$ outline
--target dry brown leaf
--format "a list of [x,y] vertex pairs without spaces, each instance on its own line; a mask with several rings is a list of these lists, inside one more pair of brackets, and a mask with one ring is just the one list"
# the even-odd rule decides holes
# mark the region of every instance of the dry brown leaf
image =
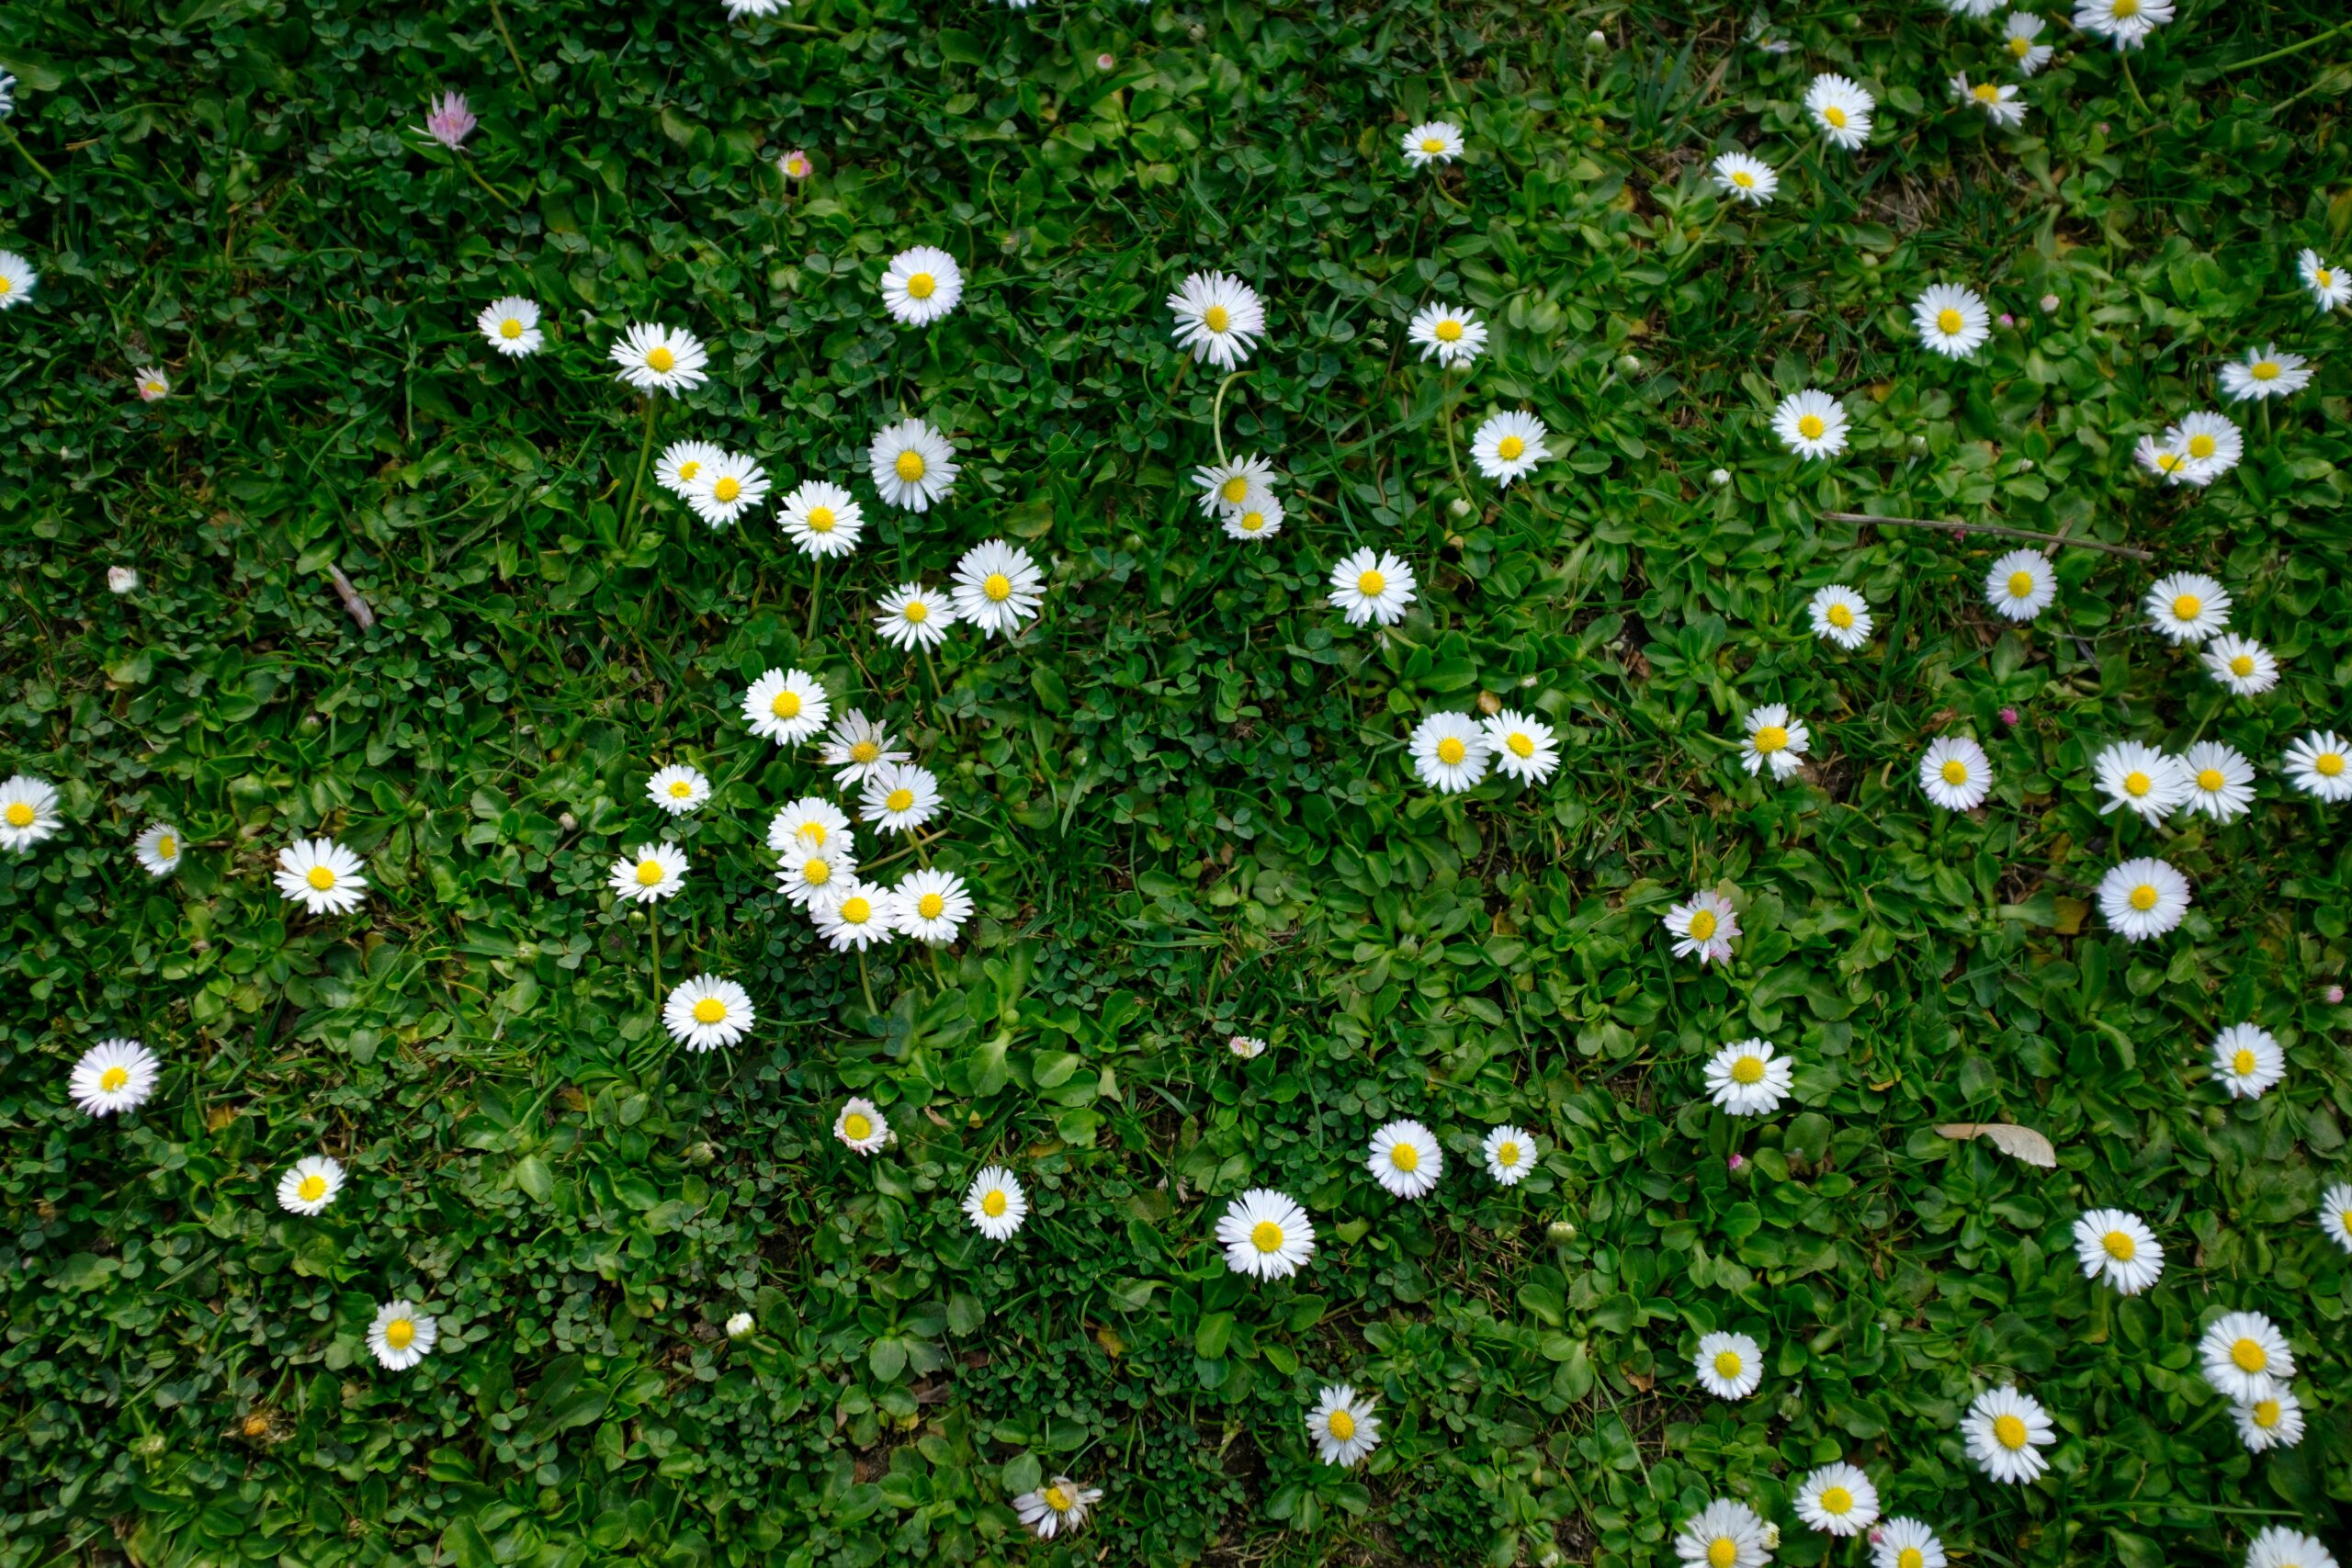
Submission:
[[1938,1125],[1933,1129],[1939,1135],[1957,1141],[1982,1136],[2004,1153],[2027,1163],[2045,1168],[2054,1168],[2057,1164],[2055,1148],[2046,1136],[2031,1129],[2007,1123],[1950,1123]]

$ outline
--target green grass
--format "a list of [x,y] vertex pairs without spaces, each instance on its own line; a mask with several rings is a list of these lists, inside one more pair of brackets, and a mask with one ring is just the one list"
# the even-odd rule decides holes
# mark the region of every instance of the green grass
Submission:
[[[2312,1218],[2346,1167],[2346,818],[2287,795],[2275,761],[2291,736],[2350,719],[2346,334],[2294,283],[2303,244],[2352,263],[2347,38],[2221,75],[2332,28],[2329,9],[2190,2],[2125,76],[2056,6],[2023,131],[1992,136],[1944,85],[1998,66],[1998,28],[1921,4],[1786,12],[1755,48],[1747,7],[814,4],[730,27],[715,5],[187,3],[172,11],[27,0],[0,12],[0,64],[21,77],[0,238],[42,271],[35,300],[5,313],[0,762],[59,783],[69,829],[0,869],[0,1564],[300,1562],[1648,1562],[1706,1498],[1741,1495],[1781,1525],[1781,1562],[1866,1562],[1798,1526],[1786,1497],[1813,1464],[1847,1457],[1969,1564],[2232,1562],[2266,1521],[2346,1541],[2349,1268]],[[859,976],[773,889],[763,822],[822,775],[742,728],[747,681],[791,663],[907,728],[940,771],[980,916],[938,968],[894,947]],[[968,466],[946,507],[879,520],[809,620],[808,572],[767,520],[714,534],[665,496],[625,517],[642,414],[602,355],[639,319],[700,333],[715,371],[661,426],[755,452],[778,480],[862,478],[867,436],[903,408],[951,430]],[[673,1053],[655,1019],[650,933],[603,888],[611,857],[656,829],[644,776],[678,759],[724,786],[678,833],[695,872],[661,916],[663,976],[731,974],[762,1010],[754,1041],[707,1058]],[[1223,402],[1224,440],[1284,470],[1285,531],[1243,549],[1192,507],[1218,378],[1172,352],[1162,297],[1209,266],[1265,291],[1271,338]],[[1043,622],[1017,644],[956,637],[931,678],[870,634],[863,607],[989,536],[1023,543],[1051,573]],[[2318,386],[2247,423],[2247,461],[2205,492],[2154,489],[2130,462],[2133,439],[2214,400],[2219,360],[2269,340],[2319,360]],[[2267,773],[2254,814],[2220,829],[2103,818],[2086,768],[2107,739],[2233,743]],[[1444,802],[1410,779],[1404,735],[1489,693],[1534,708],[1565,738],[1558,778]],[[2264,1310],[2292,1337],[2311,1427],[2298,1449],[2248,1457],[2191,1355],[2202,1321]],[[2142,626],[2138,597],[2170,569],[2214,571],[2287,678],[2238,702]],[[2064,549],[2061,603],[2028,633],[2004,630],[1978,592],[1999,540],[1822,522],[1829,510],[1991,522],[2145,548],[2153,561]],[[1306,1202],[1325,1245],[1298,1280],[1255,1288],[1227,1275],[1209,1234],[1227,1194],[1261,1184]],[[2060,1423],[2050,1477],[1996,1487],[1964,1461],[1955,1424],[1975,1391],[2014,1378]],[[1556,434],[1533,482],[1457,499],[1442,424],[1528,406]],[[2130,947],[2084,906],[2108,864],[2162,852],[2196,886],[2181,931]],[[2162,1284],[2126,1301],[2080,1278],[2068,1226],[2098,1202],[2143,1213],[2168,1248]],[[301,917],[268,884],[277,847],[326,830],[365,852],[375,888],[362,916]],[[1321,601],[1329,563],[1362,542],[1408,555],[1423,597],[1394,637],[1349,628]],[[1799,1056],[1796,1100],[1758,1129],[1704,1105],[1705,1056],[1751,1032]],[[889,326],[873,285],[891,253],[921,241],[965,258],[967,303],[929,334]],[[164,1086],[134,1118],[91,1122],[64,1099],[73,1058],[114,1033],[157,1048]],[[1967,365],[1920,349],[1904,307],[1935,280],[1971,283],[2018,320]],[[1403,342],[1403,319],[1432,298],[1469,303],[1498,329],[1457,406]],[[1982,819],[1930,813],[1908,775],[1932,734],[1982,737],[2001,777]],[[1388,1439],[1363,1472],[1317,1466],[1301,1421],[1321,1383],[1376,1391]],[[1411,1114],[1440,1132],[1449,1174],[1422,1205],[1388,1201],[1362,1170],[1372,1128]],[[1727,973],[1670,960],[1657,917],[1697,886],[1734,889],[1747,933]],[[1816,69],[1865,81],[1883,107],[1866,153],[1819,154],[1794,107]],[[1855,446],[1834,464],[1795,464],[1765,423],[1778,396],[1814,384],[1849,398]],[[2211,1032],[2251,1017],[2288,1043],[2287,1081],[2233,1105],[2203,1076]],[[1738,714],[1774,700],[1812,724],[1817,767],[1779,788],[1737,768]],[[378,1301],[408,1292],[442,1315],[442,1348],[408,1375],[375,1369],[359,1337]],[[1765,1388],[1736,1407],[1697,1391],[1690,1349],[1719,1324],[1767,1341]],[[1058,1471],[1107,1489],[1083,1534],[1039,1547],[1005,1500]],[[989,1158],[1014,1167],[1035,1209],[1013,1244],[980,1244],[954,1203]],[[1704,163],[1737,144],[1781,168],[1781,199],[1757,215],[1719,209]],[[1804,599],[1830,581],[1865,592],[1880,630],[1850,656],[1805,631]],[[548,352],[499,362],[469,319],[510,290],[548,309]],[[355,1180],[316,1221],[275,1207],[277,1172],[325,1148]],[[1476,1139],[1505,1119],[1542,1134],[1544,1169],[1509,1192],[1476,1172]],[[1403,170],[1396,138],[1425,113],[1462,122],[1471,156],[1436,178]],[[868,1163],[827,1132],[845,1094],[881,1100],[902,1141]],[[2058,1145],[2048,1173],[1931,1127],[2014,1120]],[[197,842],[175,879],[150,883],[129,841],[159,816]],[[482,125],[457,159],[418,130],[437,91],[466,91]],[[333,566],[374,606],[363,633],[328,583]],[[129,370],[153,362],[175,394],[139,404]],[[771,160],[797,146],[819,172],[787,191]]]

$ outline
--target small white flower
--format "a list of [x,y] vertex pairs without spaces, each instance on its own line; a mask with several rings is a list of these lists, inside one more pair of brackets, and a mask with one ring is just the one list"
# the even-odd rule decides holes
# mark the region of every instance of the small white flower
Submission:
[[2212,1043],[2211,1056],[2213,1077],[2233,1098],[2257,1099],[2285,1077],[2284,1054],[2274,1034],[2250,1022],[2240,1022],[2222,1030]]
[[616,860],[609,874],[608,886],[623,901],[649,903],[669,898],[681,889],[687,868],[687,857],[675,843],[640,844],[630,853]]
[[38,275],[24,256],[0,249],[0,310],[11,310],[30,300],[38,280]]
[[1381,1441],[1380,1424],[1372,1397],[1360,1394],[1351,1385],[1340,1384],[1324,1388],[1306,1421],[1310,1438],[1316,1442],[1321,1462],[1347,1468],[1360,1463]]
[[1002,1167],[991,1166],[983,1168],[973,1180],[962,1205],[972,1224],[989,1239],[1001,1244],[1022,1227],[1029,1208],[1023,1188],[1015,1177]]
[[107,568],[107,583],[109,592],[118,596],[126,595],[138,590],[141,579],[137,569],[130,566],[117,565]]
[[2119,1209],[2097,1209],[2084,1213],[2074,1224],[2073,1234],[2079,1263],[2086,1279],[2104,1281],[2124,1295],[2137,1295],[2154,1284],[2162,1274],[2165,1251],[2151,1229],[2135,1214]]
[[133,369],[132,378],[136,392],[141,401],[151,402],[164,400],[170,395],[171,384],[167,375],[160,367],[140,367]]
[[1840,74],[1825,73],[1815,76],[1804,96],[1804,107],[1829,142],[1849,152],[1864,146],[1871,139],[1875,101],[1871,95],[1858,84]]
[[1443,1169],[1443,1154],[1434,1136],[1419,1122],[1408,1119],[1390,1122],[1377,1130],[1371,1140],[1366,1164],[1374,1179],[1393,1196],[1418,1201],[1435,1188]]
[[928,649],[940,645],[957,618],[952,599],[948,595],[935,593],[919,581],[903,582],[876,604],[875,626],[884,640],[901,649]]
[[853,1151],[864,1155],[871,1155],[884,1146],[891,1136],[886,1118],[871,1100],[862,1098],[853,1098],[847,1100],[837,1116],[832,1130],[837,1139]]
[[0,784],[0,849],[22,852],[56,832],[62,825],[58,794],[53,786],[40,779],[19,773]]
[[1834,1462],[1815,1470],[1804,1478],[1792,1501],[1799,1517],[1812,1529],[1835,1536],[1845,1537],[1861,1534],[1879,1517],[1879,1499],[1873,1484],[1862,1470],[1845,1462]]
[[729,1315],[723,1325],[729,1339],[740,1339],[751,1335],[754,1326],[754,1320],[749,1312],[740,1311]]
[[1179,346],[1190,351],[1196,362],[1204,360],[1228,371],[1249,358],[1266,329],[1264,307],[1258,294],[1237,277],[1221,272],[1188,275],[1177,292],[1167,297],[1167,304],[1177,319],[1173,334]]
[[2278,665],[2274,656],[2257,642],[2232,634],[2223,634],[2206,643],[2199,658],[2213,678],[2236,695],[2257,695],[2271,690],[2278,681]]
[[2167,863],[2151,857],[2123,862],[2104,874],[2097,895],[2101,912],[2109,926],[2128,941],[2137,942],[2167,933],[2178,926],[2191,904],[2191,891],[2186,878]]
[[1675,939],[1672,951],[1676,956],[1696,956],[1701,964],[1727,963],[1732,955],[1730,942],[1740,933],[1736,911],[1728,899],[1713,890],[1701,890],[1686,902],[1672,906],[1661,921]]
[[1442,303],[1432,303],[1417,313],[1408,323],[1408,340],[1420,348],[1423,360],[1433,358],[1443,367],[1450,368],[1472,363],[1486,346],[1488,330],[1468,309]]
[[845,790],[860,784],[883,765],[906,761],[910,754],[900,749],[884,723],[868,719],[860,709],[851,709],[837,718],[820,744],[819,760],[821,766],[833,768],[836,786]]
[[1524,412],[1509,411],[1492,415],[1478,427],[1471,441],[1471,454],[1478,471],[1502,487],[1527,474],[1550,456],[1546,442],[1547,429],[1540,419]]
[[1934,805],[1950,811],[1970,811],[1984,804],[1995,780],[1988,756],[1979,743],[1965,736],[1949,736],[1932,741],[1921,760],[1918,775],[1920,785]]
[[1559,757],[1555,732],[1549,725],[1514,709],[1506,709],[1484,721],[1483,731],[1498,770],[1523,784],[1536,784],[1547,781],[1558,766]]
[[1453,123],[1439,120],[1425,122],[1412,127],[1403,136],[1403,153],[1408,164],[1416,168],[1453,161],[1463,154],[1464,142],[1462,131]]
[[1197,466],[1192,476],[1199,493],[1195,500],[1204,514],[1214,517],[1231,510],[1271,502],[1276,476],[1272,467],[1257,455],[1248,455],[1223,463]]
[[649,779],[648,793],[652,804],[674,817],[694,811],[709,799],[711,793],[710,782],[706,775],[691,766],[675,764],[658,771]]
[[1991,338],[1991,315],[1983,299],[1971,289],[1952,285],[1934,285],[1924,291],[1911,308],[1915,323],[1924,344],[1950,358],[1964,358]]
[[2220,742],[2206,741],[2192,745],[2180,760],[2180,772],[2187,786],[2182,810],[2201,813],[2222,824],[2245,815],[2255,799],[2255,771],[2250,761],[2232,748]]
[[1808,389],[1784,398],[1777,406],[1772,416],[1772,427],[1782,443],[1794,453],[1807,458],[1831,457],[1843,451],[1847,444],[1848,416],[1841,402],[1823,391]]
[[752,683],[743,697],[741,710],[752,733],[782,745],[800,744],[823,731],[831,716],[830,697],[812,676],[798,669],[770,669]]
[[1533,1134],[1513,1124],[1504,1124],[1491,1130],[1481,1145],[1482,1155],[1489,1175],[1503,1187],[1515,1187],[1533,1168],[1541,1152],[1540,1145]]
[[1701,1386],[1718,1398],[1736,1400],[1747,1398],[1759,1385],[1763,1372],[1761,1346],[1747,1334],[1714,1332],[1701,1337],[1694,1359],[1694,1370]]
[[1220,511],[1223,530],[1228,536],[1246,541],[1262,541],[1279,533],[1285,519],[1285,512],[1279,501],[1267,497],[1256,503]]
[[956,619],[978,626],[984,635],[1013,637],[1022,629],[1022,623],[1037,616],[1045,593],[1044,577],[1025,551],[996,538],[971,548],[958,560],[952,581]]
[[855,881],[844,881],[836,897],[811,899],[807,906],[817,931],[835,952],[864,951],[868,947],[887,944],[898,935],[890,919],[893,906],[890,894],[880,886]]
[[1802,723],[1792,719],[1784,705],[1767,704],[1751,710],[1744,722],[1745,733],[1741,747],[1743,765],[1751,775],[1769,768],[1774,781],[1783,781],[1800,771],[1809,745],[1809,729]]
[[845,831],[821,845],[804,840],[779,848],[778,885],[791,904],[812,913],[820,906],[841,898],[857,888],[857,861],[849,837]]
[[2339,1183],[2329,1187],[2321,1197],[2318,1222],[2324,1234],[2347,1252],[2352,1252],[2352,1184]]
[[2298,268],[2301,280],[2312,295],[2320,311],[2325,313],[2352,299],[2352,272],[2332,266],[2313,250],[2307,248],[2299,253]]
[[2337,1560],[2319,1540],[2285,1527],[2270,1525],[2253,1537],[2245,1555],[2245,1568],[2337,1568]]
[[478,314],[475,323],[492,347],[500,354],[514,357],[525,356],[537,352],[544,343],[539,309],[534,301],[526,298],[511,296],[493,300]]
[[380,1307],[368,1330],[367,1344],[378,1361],[388,1370],[398,1371],[413,1367],[433,1350],[437,1341],[437,1323],[435,1317],[422,1313],[413,1303],[403,1299],[392,1301]]
[[2240,1312],[2222,1314],[2206,1329],[2198,1346],[2203,1374],[2210,1384],[2226,1398],[2241,1403],[2254,1403],[2267,1397],[2294,1375],[2294,1356],[2285,1337],[2267,1317],[2258,1313]]
[[1408,747],[1419,780],[1443,794],[1460,793],[1475,787],[1485,777],[1492,754],[1485,728],[1466,713],[1440,712],[1428,715],[1414,729]]
[[2301,791],[2323,802],[2336,803],[2352,796],[2352,742],[2332,731],[2314,730],[2296,739],[2288,749],[2283,762],[2290,783]]
[[368,884],[359,856],[331,839],[322,837],[295,842],[279,851],[274,881],[285,898],[300,903],[311,914],[345,914],[361,905]]
[[664,447],[655,463],[656,483],[683,499],[686,498],[705,468],[725,457],[723,450],[711,443],[688,440],[674,442]]
[[139,864],[153,878],[169,874],[176,869],[183,853],[184,841],[179,830],[169,824],[156,823],[143,830],[133,842],[134,855]]
[[2159,822],[2186,802],[2191,787],[2176,759],[2138,742],[2126,741],[2106,746],[2094,760],[2095,781],[2100,793],[2107,797],[2099,808],[2102,815],[2125,807],[2148,822]]
[[955,448],[945,436],[922,419],[910,417],[878,430],[869,445],[869,475],[882,499],[891,504],[921,513],[948,495],[961,468],[955,459]]
[[1233,1055],[1244,1061],[1254,1060],[1268,1049],[1268,1042],[1259,1037],[1238,1034],[1228,1037],[1227,1048]]
[[326,1156],[311,1156],[299,1160],[281,1176],[275,1193],[282,1209],[301,1215],[314,1215],[323,1211],[335,1200],[345,1183],[345,1170],[339,1162]]
[[2183,455],[2200,484],[2236,467],[2242,458],[2244,446],[2242,431],[2225,416],[2212,411],[2199,411],[2184,415],[2177,424],[2166,427],[2164,446]]
[[937,777],[928,769],[909,762],[885,762],[875,767],[865,779],[860,798],[861,816],[890,831],[914,831],[937,814],[942,800]]
[[2111,39],[2117,51],[2141,48],[2156,28],[2172,21],[2176,10],[2172,0],[2080,0],[2072,20],[2078,28]]
[[1984,82],[1971,85],[1964,72],[1952,76],[1951,83],[1953,96],[1960,102],[1982,109],[1995,127],[2007,130],[2022,123],[2029,107],[2019,96],[2019,89],[2013,85]]
[[828,852],[852,850],[851,822],[844,812],[821,796],[808,795],[790,802],[772,818],[766,834],[767,847],[780,854],[807,848]]
[[1948,1558],[1934,1531],[1920,1520],[1899,1517],[1888,1519],[1871,1534],[1871,1568],[1946,1568]]
[[960,875],[931,867],[909,872],[893,891],[892,921],[900,935],[935,946],[953,942],[976,907]]
[[2245,359],[2224,365],[2220,374],[2220,389],[2233,400],[2285,397],[2306,388],[2314,376],[2305,357],[2267,345],[2248,352]]
[[2267,1396],[2256,1401],[2233,1404],[2233,1418],[2242,1440],[2250,1452],[2260,1453],[2275,1448],[2297,1446],[2303,1433],[2305,1422],[2300,1401],[2285,1383],[2278,1383]]
[[2003,43],[2018,75],[2030,77],[2045,66],[2052,56],[2052,47],[2039,41],[2046,25],[2041,17],[2029,13],[2011,14],[2006,20]]
[[2056,1442],[2055,1428],[2040,1402],[2010,1386],[1987,1389],[1975,1397],[1961,1426],[1968,1455],[1995,1482],[2018,1484],[2034,1480],[2048,1467],[2041,1450]]
[[1773,198],[1778,187],[1778,173],[1770,165],[1744,152],[1736,150],[1724,152],[1714,159],[1712,165],[1713,181],[1720,189],[1736,200],[1753,206],[1762,206]]
[[80,1109],[93,1117],[115,1114],[136,1109],[153,1094],[160,1074],[160,1063],[153,1054],[136,1040],[114,1038],[98,1042],[81,1055],[68,1077],[68,1093]]
[[930,246],[917,246],[895,255],[880,280],[880,288],[886,309],[894,320],[904,325],[925,326],[954,311],[964,292],[964,276],[956,259],[944,251]]
[[1849,651],[1860,647],[1869,639],[1874,622],[1867,604],[1857,592],[1842,583],[1825,586],[1814,594],[1808,606],[1811,626],[1815,635]]
[[633,324],[609,352],[612,358],[620,367],[619,378],[648,395],[657,390],[678,396],[707,379],[707,354],[701,343],[690,333],[648,324]]
[[1058,1531],[1075,1530],[1083,1524],[1088,1509],[1103,1495],[1102,1488],[1081,1487],[1066,1476],[1057,1476],[1044,1486],[1011,1499],[1020,1521],[1043,1540],[1051,1540]]
[[1311,1259],[1317,1243],[1314,1229],[1305,1211],[1286,1194],[1269,1189],[1250,1189],[1233,1200],[1216,1225],[1216,1239],[1225,1253],[1228,1270],[1263,1280],[1288,1278]]
[[2165,576],[2155,582],[2143,600],[2152,628],[2175,644],[2198,644],[2226,629],[2228,614],[2233,604],[2232,596],[2215,579],[2200,573],[2184,572]]
[[1674,1552],[1684,1568],[1766,1568],[1777,1541],[1777,1530],[1765,1523],[1747,1505],[1730,1499],[1716,1499],[1684,1524],[1673,1540]]
[[812,558],[822,558],[847,555],[856,549],[863,529],[862,506],[842,487],[819,479],[802,482],[782,499],[778,520],[779,528],[800,552]]
[[733,980],[705,975],[684,981],[670,990],[663,1010],[663,1022],[672,1038],[696,1054],[737,1044],[755,1026],[756,1013],[747,992]]
[[2200,489],[2211,482],[2213,473],[2210,467],[2193,462],[2166,438],[2164,442],[2154,436],[2142,436],[2134,447],[2133,459],[2141,467],[2175,486],[2185,484]]
[[2022,623],[2033,621],[2056,598],[2057,585],[2051,561],[2040,552],[2030,549],[2017,549],[2005,554],[1993,563],[1984,582],[1984,596],[1989,606],[2007,619]]
[[1400,622],[1416,597],[1417,581],[1408,564],[1393,554],[1365,547],[1334,566],[1329,581],[1331,604],[1341,610],[1349,624],[1361,626],[1374,621],[1385,626]]
[[1792,1089],[1793,1058],[1776,1055],[1774,1047],[1763,1040],[1752,1038],[1724,1046],[1710,1061],[1705,1070],[1705,1082],[1713,1102],[1730,1115],[1747,1117],[1772,1114]]

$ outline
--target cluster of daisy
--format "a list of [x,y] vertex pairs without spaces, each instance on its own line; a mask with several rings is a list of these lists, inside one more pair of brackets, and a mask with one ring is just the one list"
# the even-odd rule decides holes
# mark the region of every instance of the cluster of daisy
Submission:
[[1458,794],[1474,788],[1485,779],[1490,766],[1523,785],[1545,783],[1559,767],[1559,752],[1555,733],[1548,724],[1515,709],[1498,709],[1487,717],[1475,718],[1467,713],[1442,712],[1428,715],[1414,728],[1408,746],[1419,779],[1442,794]]

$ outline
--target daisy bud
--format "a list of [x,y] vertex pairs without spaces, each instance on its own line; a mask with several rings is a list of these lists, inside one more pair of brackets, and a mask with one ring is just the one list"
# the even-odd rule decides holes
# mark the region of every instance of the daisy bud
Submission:
[[1577,1235],[1577,1227],[1567,1220],[1555,1220],[1547,1225],[1547,1238],[1554,1246],[1565,1246],[1575,1240]]
[[2346,994],[2345,987],[2339,985],[2329,985],[2324,992],[2324,1000],[2331,1005],[2339,1004],[2344,1001]]
[[739,1339],[751,1333],[754,1322],[750,1313],[738,1311],[726,1320],[725,1330],[729,1339]]
[[2015,318],[2010,312],[2003,311],[1997,319],[2000,326],[2005,329],[2013,329],[2016,324]]
[[1735,1173],[1744,1168],[1747,1163],[1741,1155],[1736,1151],[1729,1155],[1727,1161],[1727,1168]]
[[1763,1537],[1766,1551],[1775,1551],[1780,1547],[1781,1533],[1777,1523],[1767,1521],[1764,1526]]
[[1597,29],[1589,33],[1586,41],[1587,48],[1595,52],[1605,51],[1608,46],[1607,39],[1602,32]]
[[1710,483],[1718,487],[1726,485],[1731,481],[1732,476],[1728,469],[1721,468],[1713,468],[1709,476]]
[[2021,473],[2032,471],[2036,465],[2032,459],[2019,459],[2016,470]]
[[114,566],[107,569],[107,581],[109,591],[116,595],[129,594],[140,587],[140,574],[136,569],[129,566]]
[[1115,67],[1116,60],[1114,55],[1107,51],[1098,54],[1096,61],[1098,71],[1108,72]]
[[1925,455],[1928,448],[1928,443],[1924,434],[1916,434],[1907,438],[1906,448],[1911,455],[1916,456]]
[[559,828],[565,832],[574,831],[578,826],[578,819],[573,814],[567,811],[561,814],[559,818]]
[[2059,309],[2061,301],[2055,294],[2044,294],[2039,301],[2040,308],[2044,314],[2053,313]]
[[1472,511],[1472,505],[1466,498],[1457,497],[1450,502],[1449,509],[1452,515],[1457,518],[1468,516]]
[[140,1438],[131,1445],[132,1451],[146,1460],[160,1457],[165,1450],[165,1439],[162,1434],[151,1433]]
[[2020,722],[2020,713],[2016,707],[2005,705],[1998,712],[1998,716],[2005,726],[2013,728]]
[[1638,373],[1642,367],[1640,358],[1629,353],[1620,356],[1616,362],[1616,368],[1621,375],[1629,376]]

